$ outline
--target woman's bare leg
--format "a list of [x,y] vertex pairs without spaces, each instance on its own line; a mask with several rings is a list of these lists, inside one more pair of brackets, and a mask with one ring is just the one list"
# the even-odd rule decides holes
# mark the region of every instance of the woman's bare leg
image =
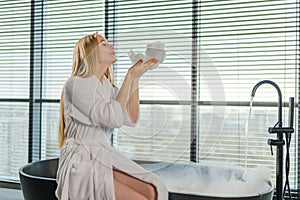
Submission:
[[116,169],[113,170],[114,179],[123,184],[131,188],[137,192],[141,194],[149,200],[156,200],[157,198],[157,192],[155,186],[152,185],[152,184],[142,181],[127,174]]
[[147,200],[147,198],[141,194],[124,184],[115,179],[114,178],[115,195],[116,200],[128,200],[126,199],[135,200]]

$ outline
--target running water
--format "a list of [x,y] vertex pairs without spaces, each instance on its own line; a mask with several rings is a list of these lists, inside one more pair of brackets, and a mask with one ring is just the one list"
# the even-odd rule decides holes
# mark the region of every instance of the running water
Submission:
[[250,105],[249,111],[248,120],[246,124],[245,131],[246,146],[245,159],[245,167],[244,165],[245,170],[247,170],[247,166],[248,154],[249,136],[249,131],[251,116],[252,111],[253,99],[255,97],[251,96]]

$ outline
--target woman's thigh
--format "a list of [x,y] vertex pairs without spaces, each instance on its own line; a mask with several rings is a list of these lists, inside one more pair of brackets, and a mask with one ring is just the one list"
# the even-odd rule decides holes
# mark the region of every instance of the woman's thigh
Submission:
[[114,179],[123,184],[131,188],[144,196],[148,199],[151,200],[155,200],[157,197],[157,192],[155,187],[151,184],[140,180],[125,173],[115,169],[113,170],[114,178]]
[[114,180],[115,194],[116,200],[126,200],[130,199],[131,200],[147,200],[147,198],[141,194],[131,188],[127,186],[115,179]]

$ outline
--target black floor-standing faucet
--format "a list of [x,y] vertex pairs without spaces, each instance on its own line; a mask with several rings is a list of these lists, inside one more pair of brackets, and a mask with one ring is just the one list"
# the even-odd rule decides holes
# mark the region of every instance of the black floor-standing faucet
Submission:
[[[274,127],[270,127],[268,131],[270,134],[277,133],[277,138],[276,140],[272,139],[269,139],[268,142],[272,151],[272,146],[277,146],[276,153],[276,199],[278,200],[282,200],[283,198],[283,146],[285,145],[285,141],[283,139],[283,135],[284,133],[289,134],[294,132],[293,125],[293,116],[290,115],[290,119],[289,117],[290,123],[290,127],[284,128],[282,126],[282,94],[280,89],[277,84],[272,81],[268,80],[264,80],[259,82],[254,86],[250,97],[254,97],[257,89],[260,85],[265,84],[265,83],[270,84],[275,87],[278,93],[278,121],[275,125]],[[294,101],[290,102],[290,112],[292,112],[294,108]]]

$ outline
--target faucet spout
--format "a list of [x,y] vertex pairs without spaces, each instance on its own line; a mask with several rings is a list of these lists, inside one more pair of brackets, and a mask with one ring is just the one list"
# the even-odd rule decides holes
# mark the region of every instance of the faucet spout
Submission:
[[264,80],[259,82],[253,87],[251,94],[251,97],[254,97],[257,89],[259,89],[257,88],[263,84],[269,84],[275,87],[278,93],[278,127],[282,128],[282,95],[281,91],[279,87],[275,82],[268,80]]
[[[284,131],[282,127],[282,94],[280,89],[277,84],[272,81],[268,80],[264,80],[259,82],[258,82],[254,87],[252,91],[251,96],[254,97],[255,93],[259,86],[263,84],[270,84],[275,87],[278,93],[278,121],[275,126],[274,126],[275,131],[274,132],[272,128],[270,129],[269,127],[269,133],[277,133],[277,140],[268,139],[268,143],[272,150],[272,145],[277,146],[276,155],[276,199],[279,200],[283,200],[283,189],[282,191],[283,186],[282,182],[283,182],[283,144],[284,146],[283,135]],[[279,126],[275,127],[277,125]]]

